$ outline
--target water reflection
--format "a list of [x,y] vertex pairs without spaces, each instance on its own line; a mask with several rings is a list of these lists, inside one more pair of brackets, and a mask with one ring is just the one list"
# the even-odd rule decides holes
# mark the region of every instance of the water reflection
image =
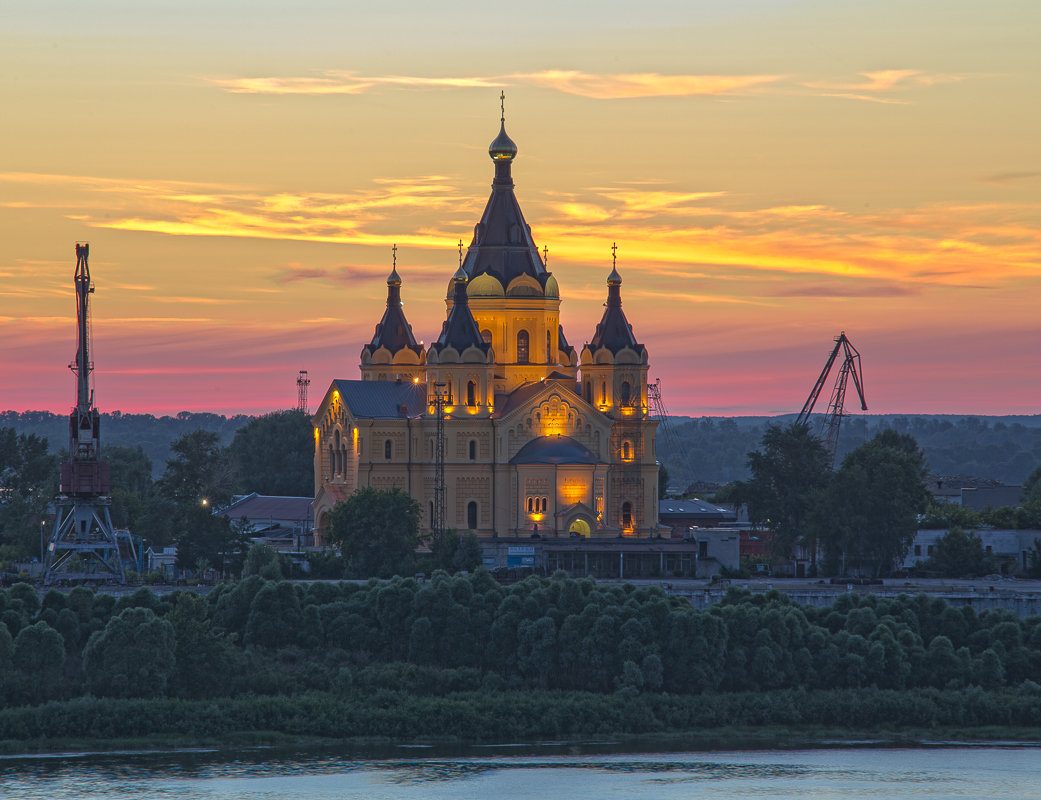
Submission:
[[522,800],[557,796],[578,800],[623,797],[638,800],[670,800],[674,798],[800,798],[864,797],[879,800],[914,798],[987,798],[991,800],[1024,800],[1041,796],[1041,748],[1001,747],[915,749],[848,749],[706,753],[574,754],[575,744],[557,743],[558,755],[547,755],[545,747],[527,756],[510,747],[488,756],[396,758],[252,751],[233,754],[195,751],[164,754],[117,754],[0,759],[0,799],[30,798],[108,800],[161,800],[192,797],[201,800],[387,800],[492,798],[496,800]]

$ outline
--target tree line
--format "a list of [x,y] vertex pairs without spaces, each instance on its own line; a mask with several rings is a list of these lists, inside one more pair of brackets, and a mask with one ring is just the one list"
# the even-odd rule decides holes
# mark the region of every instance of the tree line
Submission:
[[[969,475],[1019,485],[1041,462],[1041,416],[994,417],[921,415],[855,415],[844,419],[837,454],[840,461],[851,451],[885,430],[914,437],[922,451],[928,471],[936,475]],[[658,455],[668,468],[673,485],[680,489],[696,482],[724,483],[748,479],[750,475],[746,454],[757,447],[770,425],[785,427],[791,419],[755,417],[716,418],[706,417],[698,419],[674,418],[669,422],[670,435],[658,437]]]
[[[219,433],[201,428],[189,430],[167,445],[170,453],[160,478],[153,478],[153,464],[141,446],[105,446],[100,456],[111,468],[111,517],[116,528],[127,528],[154,546],[178,544],[178,565],[196,572],[201,565],[228,575],[238,575],[248,547],[249,529],[233,526],[229,520],[212,512],[228,503],[233,495],[254,492],[271,495],[310,496],[313,492],[313,440],[310,419],[294,409],[248,420],[236,430],[228,446],[223,445]],[[0,428],[0,562],[39,556],[42,527],[52,522],[50,509],[58,490],[58,464],[67,454],[50,452],[47,440],[33,433],[19,432],[12,426]]]
[[79,587],[66,594],[51,590],[41,600],[33,588],[22,583],[0,593],[0,693],[5,704],[15,706],[86,697],[192,699],[292,695],[315,691],[402,691],[441,695],[464,691],[561,691],[623,695],[849,690],[1041,690],[1041,617],[1021,619],[1003,609],[978,613],[921,595],[892,598],[846,594],[827,608],[799,607],[777,592],[759,595],[732,589],[721,603],[702,611],[656,587],[602,584],[559,574],[503,587],[482,569],[468,576],[438,572],[425,584],[410,578],[363,582],[291,582],[250,574],[239,582],[222,584],[206,597],[183,591],[159,597],[145,588],[118,599]]

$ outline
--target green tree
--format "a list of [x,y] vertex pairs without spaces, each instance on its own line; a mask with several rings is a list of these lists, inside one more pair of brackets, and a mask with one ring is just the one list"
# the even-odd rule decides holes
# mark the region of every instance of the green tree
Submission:
[[233,488],[233,479],[227,452],[221,445],[217,434],[202,430],[194,430],[180,437],[171,444],[172,457],[168,460],[160,485],[161,492],[183,507],[192,506],[204,502],[212,507],[221,507],[230,500]]
[[283,579],[282,571],[278,553],[269,545],[255,544],[249,548],[242,570],[242,578],[252,575],[258,575],[267,580],[277,581]]
[[110,619],[104,629],[92,634],[83,653],[84,671],[92,692],[100,696],[117,697],[144,697],[164,695],[176,661],[176,636],[171,622],[160,618],[149,608],[134,607],[125,609],[117,616]]
[[240,574],[249,546],[248,533],[233,525],[228,517],[214,513],[210,507],[199,504],[180,509],[178,515],[179,532],[176,537],[177,555],[176,563],[179,568],[198,573],[200,563],[204,563],[217,570],[222,577],[236,576]]
[[40,702],[56,693],[58,680],[62,672],[65,659],[65,644],[60,634],[44,622],[40,621],[32,625],[22,628],[14,639],[13,656],[12,661],[24,687],[23,696],[31,702]]
[[22,557],[40,554],[40,526],[45,518],[47,507],[57,492],[58,458],[49,454],[47,440],[32,434],[17,434],[14,428],[0,428],[0,546],[5,546],[9,557]]
[[794,424],[785,428],[770,425],[763,437],[760,450],[748,454],[748,466],[752,474],[750,480],[735,487],[734,496],[739,503],[748,507],[750,520],[755,524],[768,527],[773,533],[771,546],[776,557],[790,558],[796,544],[802,541],[815,555],[816,547],[815,510],[831,478],[827,452],[819,439],[810,432],[808,426]]
[[117,446],[104,448],[103,457],[110,467],[111,479],[111,515],[114,526],[118,528],[128,528],[135,533],[140,533],[141,522],[145,517],[153,495],[152,463],[140,446],[135,448]]
[[314,490],[313,460],[314,456],[313,430],[309,417],[298,410],[285,410],[256,418],[237,431],[229,449],[229,455],[236,482],[243,493],[254,492],[265,495],[296,496],[311,496]]
[[1023,485],[1023,498],[1026,503],[1041,503],[1041,465],[1039,465],[1029,475]]
[[178,594],[174,609],[165,617],[173,627],[176,642],[174,671],[171,675],[170,688],[177,693],[193,697],[219,696],[227,692],[232,680],[235,651],[229,637],[218,633],[212,629],[208,604],[205,598],[191,592],[183,592]]
[[345,501],[338,503],[330,512],[328,526],[329,540],[341,547],[348,575],[355,577],[389,577],[395,574],[407,575],[414,571],[415,551],[421,540],[418,532],[420,509],[418,502],[400,489],[382,490],[365,487],[358,490]]
[[922,454],[913,438],[887,429],[848,454],[833,479],[821,510],[827,522],[822,537],[830,568],[876,575],[888,573],[907,553],[918,527],[918,515],[925,510],[930,496],[925,481],[927,471]]
[[991,561],[985,552],[982,542],[974,532],[968,532],[955,526],[946,534],[936,541],[934,552],[925,565],[926,570],[938,573],[945,577],[963,577],[984,575],[991,571]]

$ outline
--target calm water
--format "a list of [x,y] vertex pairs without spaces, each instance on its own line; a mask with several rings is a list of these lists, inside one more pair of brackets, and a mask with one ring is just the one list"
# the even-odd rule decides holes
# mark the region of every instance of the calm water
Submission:
[[177,797],[204,800],[413,800],[478,800],[519,800],[531,798],[666,800],[673,798],[785,798],[818,799],[959,798],[1041,800],[1041,749],[1025,747],[973,747],[904,750],[886,749],[849,749],[600,755],[504,755],[501,748],[486,757],[420,757],[421,751],[404,751],[406,757],[366,760],[321,756],[276,758],[253,752],[237,760],[205,754],[94,756],[0,759],[0,798],[81,798],[103,800],[170,800]]

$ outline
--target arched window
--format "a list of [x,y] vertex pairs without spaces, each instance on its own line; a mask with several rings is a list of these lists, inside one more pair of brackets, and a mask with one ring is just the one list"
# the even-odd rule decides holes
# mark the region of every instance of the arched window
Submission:
[[632,447],[631,443],[627,440],[622,442],[621,456],[624,461],[631,461],[633,457]]
[[392,440],[386,439],[384,447],[384,451],[385,459],[391,459],[393,452],[393,447]]
[[632,507],[632,503],[627,501],[622,504],[622,524],[623,528],[633,528]]
[[476,385],[474,381],[467,381],[467,405],[472,407],[476,405]]
[[529,363],[529,335],[526,330],[522,330],[517,333],[517,358],[516,360],[518,364],[525,364]]
[[332,475],[340,474],[337,464],[337,453],[330,444],[328,449],[329,459],[329,468]]
[[606,381],[603,381],[601,387],[601,399],[600,401],[602,405],[607,405],[607,386]]
[[475,440],[470,440],[469,442],[468,451],[470,461],[476,460],[476,454],[477,444]]
[[592,402],[591,383],[590,381],[585,381],[585,398],[587,402]]
[[551,345],[551,333],[547,328],[546,335],[546,363],[553,363],[554,361],[552,354],[553,353]]
[[484,328],[481,333],[482,340],[490,345],[492,344],[492,334],[490,330]]
[[621,385],[621,404],[628,404],[631,398],[631,384],[627,381],[623,381]]
[[478,509],[476,501],[470,501],[467,506],[467,528],[474,531],[477,527],[477,511]]
[[541,498],[541,509],[542,513],[546,513],[547,509],[547,499],[548,498],[545,497]]
[[435,525],[434,512],[434,505],[433,501],[429,501],[429,524],[432,529]]
[[527,499],[527,513],[533,513],[535,509],[534,508],[534,498],[530,496]]

